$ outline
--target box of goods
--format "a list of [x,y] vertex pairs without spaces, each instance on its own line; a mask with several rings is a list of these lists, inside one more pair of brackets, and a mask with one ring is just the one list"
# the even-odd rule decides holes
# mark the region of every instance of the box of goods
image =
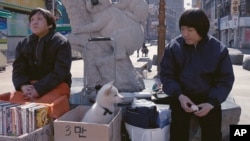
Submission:
[[35,131],[21,135],[22,136],[4,136],[0,135],[0,140],[3,141],[52,141],[54,140],[53,131],[53,127],[52,122],[40,128],[35,130]]
[[90,107],[91,106],[86,106],[80,105],[66,113],[62,116],[54,121],[54,137],[55,141],[121,141],[121,127],[122,113],[121,108],[116,108],[115,115],[111,122],[107,124],[100,124],[81,122],[81,118],[82,119],[84,115]]
[[[48,106],[49,108],[49,117],[55,119],[61,116],[65,113],[69,111],[70,110],[70,106],[69,101],[66,95],[62,96],[53,101],[54,102],[48,103],[39,103],[39,104]],[[9,101],[11,94],[12,93],[6,92],[8,93],[4,93],[0,94],[0,101]],[[22,102],[20,103],[18,104],[24,104],[24,102]],[[27,102],[25,102],[25,103],[29,103]]]
[[35,103],[21,104],[15,104],[4,101],[0,101],[0,138],[1,141],[25,141],[29,140],[42,141],[46,140],[49,141],[53,141],[53,128],[52,123],[48,116],[49,106],[39,105]]

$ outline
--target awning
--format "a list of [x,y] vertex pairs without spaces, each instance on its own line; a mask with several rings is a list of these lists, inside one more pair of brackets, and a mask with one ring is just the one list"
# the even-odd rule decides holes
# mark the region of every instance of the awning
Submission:
[[32,8],[27,7],[19,5],[13,4],[6,2],[0,2],[0,6],[6,7],[9,8],[13,8],[14,9],[23,11],[28,12],[32,11]]
[[11,13],[7,11],[0,10],[0,17],[9,18],[11,17]]
[[71,27],[70,24],[57,24],[56,26],[56,30],[59,31],[71,31]]

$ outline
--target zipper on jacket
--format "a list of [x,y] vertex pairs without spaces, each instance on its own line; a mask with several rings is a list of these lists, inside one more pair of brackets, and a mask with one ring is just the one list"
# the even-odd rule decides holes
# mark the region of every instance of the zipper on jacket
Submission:
[[196,52],[197,49],[197,44],[194,44],[194,48]]
[[38,59],[39,56],[38,55],[38,50],[39,46],[40,38],[39,39],[36,46],[35,54],[37,61]]
[[41,39],[39,39],[36,44],[33,52],[34,57],[35,61],[34,59],[34,64],[37,65],[38,63],[38,56],[39,58],[38,53],[38,48],[40,40]]

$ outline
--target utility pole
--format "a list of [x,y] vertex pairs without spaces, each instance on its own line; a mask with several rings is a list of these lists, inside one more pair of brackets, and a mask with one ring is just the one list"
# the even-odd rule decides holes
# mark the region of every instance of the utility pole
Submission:
[[159,21],[158,28],[158,41],[157,58],[157,77],[159,77],[160,71],[160,64],[165,48],[165,37],[166,33],[165,18],[165,0],[160,0],[159,5],[159,13],[158,17]]
[[52,12],[55,17],[55,0],[52,0]]

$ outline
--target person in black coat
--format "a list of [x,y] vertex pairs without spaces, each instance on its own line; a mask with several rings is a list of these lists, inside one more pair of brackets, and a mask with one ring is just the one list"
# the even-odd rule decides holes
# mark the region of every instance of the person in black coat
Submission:
[[232,65],[227,48],[224,44],[212,36],[208,35],[209,25],[209,20],[203,10],[194,8],[186,10],[180,17],[179,26],[181,33],[182,34],[171,41],[166,48],[160,64],[160,79],[163,86],[163,91],[170,97],[171,119],[172,119],[170,127],[170,141],[189,141],[189,137],[190,117],[195,116],[200,124],[201,130],[202,131],[201,136],[202,141],[222,141],[221,124],[222,118],[221,103],[225,101],[229,94],[233,86],[234,80],[234,74]]
[[32,10],[29,16],[29,24],[32,34],[18,42],[16,49],[16,53],[15,58],[13,65],[12,79],[16,92],[11,96],[10,101],[19,103],[21,102],[32,101],[46,103],[50,103],[54,100],[61,96],[65,95],[69,98],[71,82],[71,74],[70,72],[72,60],[71,51],[71,46],[67,38],[58,32],[55,31],[56,27],[55,19],[53,15],[50,11],[41,8],[37,8]]
[[146,58],[148,55],[149,50],[148,49],[145,43],[144,42],[141,49],[142,55],[143,58],[143,53]]

